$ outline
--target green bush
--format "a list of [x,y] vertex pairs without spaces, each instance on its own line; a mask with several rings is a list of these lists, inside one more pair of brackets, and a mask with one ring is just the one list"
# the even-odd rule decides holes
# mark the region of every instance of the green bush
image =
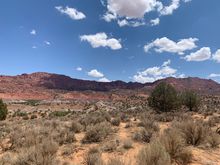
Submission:
[[32,106],[36,106],[40,104],[38,103],[41,101],[37,100],[27,100],[25,104],[28,105]]
[[7,105],[4,103],[3,102],[1,98],[0,101],[0,120],[5,120],[7,116],[8,112]]
[[200,101],[199,97],[195,92],[191,91],[186,91],[182,93],[181,96],[182,104],[186,106],[190,111],[197,111],[200,103]]
[[176,91],[174,87],[170,85],[163,82],[161,83],[155,87],[155,88],[152,92],[148,99],[148,102],[149,106],[158,111],[167,112],[178,109],[180,105],[179,97],[178,96]]

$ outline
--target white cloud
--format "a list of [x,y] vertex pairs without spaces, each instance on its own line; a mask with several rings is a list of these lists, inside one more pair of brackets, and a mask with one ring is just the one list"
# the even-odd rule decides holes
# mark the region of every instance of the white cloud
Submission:
[[162,37],[164,38],[159,38],[148,44],[144,46],[144,49],[146,53],[151,49],[154,48],[155,51],[160,53],[165,52],[174,53],[178,53],[179,55],[183,55],[185,51],[190,50],[191,50],[197,47],[196,42],[199,39],[195,38],[182,39],[177,42],[171,40],[166,37]]
[[[145,25],[144,20],[145,15],[151,12],[153,12],[157,13],[158,17],[162,16],[163,15],[171,15],[175,10],[179,8],[180,4],[180,0],[172,0],[170,5],[166,6],[163,5],[162,0],[106,0],[107,3],[103,3],[103,0],[101,0],[102,5],[106,7],[107,9],[106,13],[103,15],[103,19],[108,22],[110,22],[113,20],[117,20],[117,21],[120,27],[123,23],[123,26],[131,26],[136,27],[138,26]],[[151,25],[154,23],[155,25],[155,22],[150,21]],[[189,2],[189,0],[185,0],[182,2]],[[134,23],[129,23],[132,22],[138,22],[134,25]],[[158,23],[158,19],[154,21],[157,21],[156,24],[158,24]],[[128,21],[127,22],[127,23],[124,22]]]
[[130,21],[132,20],[129,21],[125,19],[121,19],[123,20],[118,20],[117,22],[120,27],[126,26],[135,27],[141,26],[146,24],[147,23],[143,22],[143,20]]
[[110,80],[105,77],[101,78],[97,81],[102,82],[112,82]]
[[76,10],[78,9],[68,7],[68,6],[66,7],[58,6],[54,7],[61,13],[67,15],[72,19],[75,20],[79,20],[84,19],[86,18],[85,14],[79,11]]
[[185,74],[181,74],[175,77],[179,78],[185,78],[186,77]]
[[213,53],[213,57],[212,57],[214,61],[218,62],[219,64],[220,62],[220,49],[218,49],[214,55]]
[[31,30],[30,34],[32,35],[36,35],[37,33],[35,29],[34,29],[32,30]]
[[81,41],[86,41],[90,43],[93,48],[104,47],[108,47],[112,49],[113,50],[121,49],[122,47],[122,45],[120,43],[120,38],[119,40],[114,38],[109,38],[106,34],[106,33],[101,32],[103,33],[98,33],[94,35],[84,35],[80,36]]
[[37,49],[37,46],[33,45],[35,46],[32,46],[33,49]]
[[193,1],[191,0],[183,0],[185,3]]
[[160,19],[158,18],[154,19],[153,18],[150,22],[152,26],[154,26],[159,25],[160,21]]
[[157,66],[149,68],[146,69],[142,71],[137,73],[137,74],[133,76],[133,80],[137,82],[143,83],[150,82],[154,82],[154,81],[168,77],[185,77],[185,75],[183,74],[178,75],[177,72],[177,70],[171,67],[170,68],[171,61],[169,60],[167,61],[166,61],[160,66],[159,67]]
[[165,61],[162,66],[164,67],[170,65],[171,64],[171,60],[170,59],[166,61]]
[[146,13],[152,11],[157,7],[159,2],[155,0],[119,0],[108,0],[108,4],[107,7],[109,12],[118,15],[119,17],[136,18],[143,18]]
[[77,67],[76,70],[78,71],[82,71],[82,68],[81,67]]
[[49,46],[52,44],[48,41],[44,41],[45,44]]
[[96,78],[103,78],[104,76],[104,74],[95,69],[94,69],[89,72],[88,73],[89,76]]
[[103,18],[106,22],[110,22],[115,19],[117,19],[117,15],[112,13],[106,13],[103,17]]
[[171,4],[168,6],[164,6],[164,7],[160,12],[161,15],[169,15],[173,14],[173,11],[179,8],[180,4],[180,0],[172,0]]
[[209,47],[204,47],[199,50],[190,54],[190,55],[185,56],[184,59],[187,61],[195,61],[200,62],[198,61],[203,61],[207,60],[211,58],[211,51]]
[[213,78],[220,77],[220,74],[217,74],[213,73],[211,74],[207,77]]
[[153,82],[155,81],[155,78],[151,77],[147,77],[140,74],[136,74],[138,75],[134,75],[133,80],[136,82],[142,83]]

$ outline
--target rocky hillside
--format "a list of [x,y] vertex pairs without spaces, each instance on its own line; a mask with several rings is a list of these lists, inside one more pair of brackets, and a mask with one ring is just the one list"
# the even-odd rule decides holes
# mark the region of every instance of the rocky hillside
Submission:
[[[28,74],[24,74],[16,76],[0,76],[0,98],[13,99],[53,99],[61,95],[62,93],[62,97],[66,98],[76,98],[83,95],[88,97],[91,93],[95,93],[97,97],[97,95],[103,95],[103,93],[107,93],[112,90],[117,91],[117,90],[144,91],[149,91],[153,89],[157,84],[163,81],[172,84],[175,88],[179,90],[190,89],[203,93],[212,94],[220,94],[220,84],[212,80],[203,79],[197,78],[185,78],[181,79],[175,78],[169,78],[157,81],[153,83],[149,83],[143,84],[130,82],[128,83],[121,81],[116,81],[107,83],[101,82],[74,79],[70,77],[63,75],[54,74],[38,72],[39,73]],[[101,98],[104,96],[100,96]]]

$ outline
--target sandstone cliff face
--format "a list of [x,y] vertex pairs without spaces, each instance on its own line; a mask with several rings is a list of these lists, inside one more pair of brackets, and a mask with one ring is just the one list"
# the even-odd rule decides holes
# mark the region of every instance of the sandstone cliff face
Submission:
[[64,75],[52,74],[48,73],[38,72],[39,73],[28,74],[24,74],[16,76],[0,76],[0,98],[9,99],[54,99],[58,98],[69,99],[73,99],[77,98],[86,99],[92,98],[93,99],[105,99],[109,98],[110,91],[118,91],[119,93],[123,90],[136,91],[142,92],[141,91],[149,92],[159,83],[164,81],[172,85],[178,90],[192,89],[198,92],[209,94],[220,94],[220,84],[212,80],[209,80],[197,78],[185,78],[181,79],[175,78],[169,78],[157,81],[153,83],[139,84],[141,83],[128,83],[121,81],[117,81],[106,83],[91,81],[75,79]]

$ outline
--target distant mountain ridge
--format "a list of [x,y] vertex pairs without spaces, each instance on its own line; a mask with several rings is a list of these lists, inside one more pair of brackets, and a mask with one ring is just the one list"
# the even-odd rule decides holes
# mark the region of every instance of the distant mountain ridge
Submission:
[[43,98],[50,98],[58,93],[73,92],[83,92],[87,91],[102,92],[108,92],[114,90],[146,90],[144,91],[152,90],[155,86],[161,82],[165,82],[170,84],[174,86],[178,90],[192,89],[198,92],[209,94],[220,94],[220,84],[212,80],[191,77],[187,78],[172,78],[172,77],[156,81],[152,83],[140,84],[142,83],[131,82],[127,83],[122,81],[104,82],[100,82],[85,80],[75,79],[64,75],[54,74],[42,72],[38,72],[36,73],[28,74],[24,74],[16,76],[0,76],[0,98],[23,98],[24,94],[26,99],[30,97],[31,98],[37,97],[39,96]]

